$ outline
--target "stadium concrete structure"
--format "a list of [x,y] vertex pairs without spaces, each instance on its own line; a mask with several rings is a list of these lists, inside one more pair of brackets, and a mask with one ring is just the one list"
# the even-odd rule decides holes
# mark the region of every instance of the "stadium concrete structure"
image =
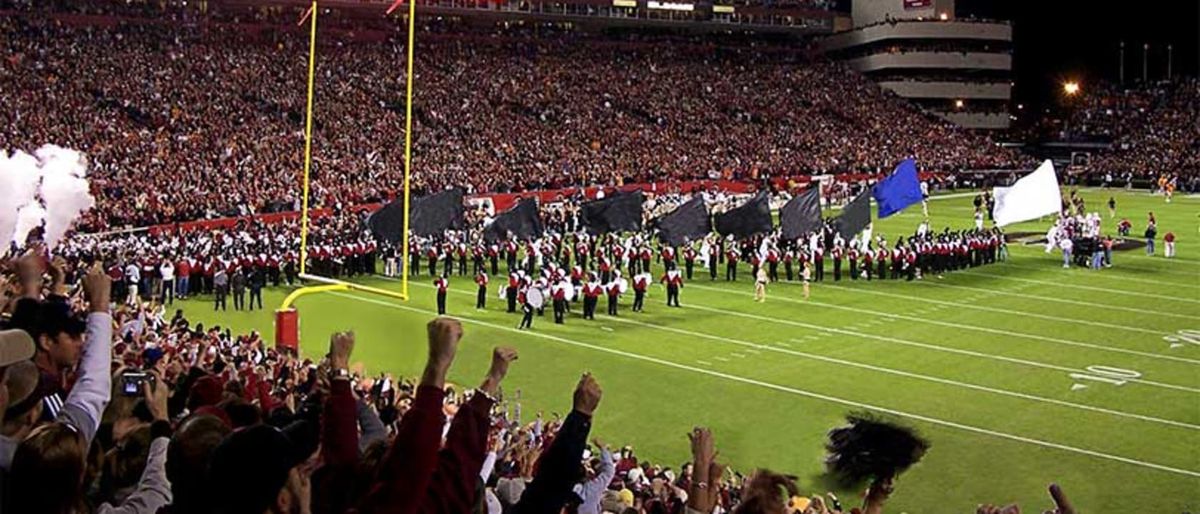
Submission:
[[1008,22],[960,19],[956,18],[954,0],[854,0],[851,13],[852,27],[823,39],[818,46],[831,57],[845,60],[850,67],[872,78],[881,86],[943,118],[964,127],[979,129],[1007,129],[1010,123],[1009,106],[1012,93],[1012,27]]

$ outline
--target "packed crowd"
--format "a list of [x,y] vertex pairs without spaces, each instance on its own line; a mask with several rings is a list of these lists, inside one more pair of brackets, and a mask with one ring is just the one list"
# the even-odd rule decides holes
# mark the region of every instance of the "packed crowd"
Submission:
[[1095,90],[1084,93],[1075,108],[1069,125],[1071,133],[1067,137],[1075,139],[1084,138],[1111,141],[1112,148],[1097,155],[1088,165],[1088,172],[1100,176],[1116,174],[1119,178],[1127,174],[1140,179],[1157,179],[1162,176],[1177,182],[1180,188],[1189,191],[1200,190],[1200,124],[1196,124],[1195,113],[1200,111],[1200,81],[1191,77],[1145,87],[1123,88],[1108,84],[1097,85]]
[[[454,320],[441,317],[428,323],[428,360],[421,376],[411,380],[370,373],[353,362],[354,333],[333,333],[326,356],[314,362],[270,347],[255,333],[234,335],[227,329],[193,324],[178,312],[168,320],[164,307],[153,302],[119,305],[100,261],[81,267],[31,253],[12,261],[4,271],[3,318],[0,334],[0,411],[4,417],[0,438],[0,510],[23,513],[340,513],[344,512],[613,513],[881,513],[894,489],[894,476],[876,476],[862,497],[862,508],[846,509],[834,495],[802,495],[791,477],[760,469],[747,475],[725,472],[711,431],[698,427],[689,434],[693,459],[676,469],[640,461],[631,447],[615,448],[589,436],[603,396],[597,378],[584,372],[572,394],[570,413],[563,417],[522,416],[519,391],[507,395],[501,383],[519,356],[514,348],[496,347],[488,371],[473,390],[446,382],[464,329]],[[1057,485],[1049,489],[1060,514],[1075,513]],[[979,514],[1014,512],[1014,507],[979,506]]]
[[[703,42],[665,46],[563,33],[537,37],[524,34],[484,35],[442,27],[423,36],[418,54],[414,157],[415,191],[437,190],[448,184],[464,185],[474,192],[518,191],[584,184],[612,184],[706,178],[745,180],[806,174],[885,170],[902,157],[915,156],[928,171],[1021,166],[1025,159],[981,137],[925,115],[845,67],[755,45],[728,47]],[[41,17],[15,15],[0,18],[1,86],[8,106],[0,113],[0,149],[32,149],[48,141],[87,152],[98,206],[80,225],[89,230],[295,209],[299,198],[297,172],[302,169],[306,39],[280,32],[255,38],[229,29],[214,34],[182,25],[125,23],[114,27],[78,27]],[[398,188],[403,165],[403,73],[404,47],[393,42],[329,42],[321,47],[317,78],[313,197],[317,205],[357,205],[386,197]]]

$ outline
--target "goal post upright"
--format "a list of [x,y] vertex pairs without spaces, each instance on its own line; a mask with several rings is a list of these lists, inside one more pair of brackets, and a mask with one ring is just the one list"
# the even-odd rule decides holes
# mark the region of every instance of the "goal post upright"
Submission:
[[[350,290],[407,300],[408,275],[407,271],[409,247],[407,237],[404,238],[402,255],[404,272],[402,276],[401,291],[389,290],[310,273],[307,265],[311,210],[310,205],[313,128],[315,89],[315,72],[318,7],[318,0],[313,0],[309,9],[309,49],[307,78],[304,157],[300,222],[299,278],[315,284],[298,288],[288,295],[277,312],[290,311],[295,300],[304,295],[325,292]],[[409,60],[407,68],[406,107],[405,167],[403,189],[405,210],[404,230],[407,234],[410,196],[411,132],[413,57],[412,43],[415,35],[415,2],[410,2],[409,18],[408,51]]]
[[408,293],[410,260],[409,255],[410,250],[409,239],[409,222],[411,211],[410,198],[411,178],[412,136],[412,115],[414,71],[416,0],[407,0],[409,3],[408,20],[406,76],[405,138],[404,159],[404,179],[403,186],[404,208],[405,213],[402,230],[401,275],[401,295],[407,299]]

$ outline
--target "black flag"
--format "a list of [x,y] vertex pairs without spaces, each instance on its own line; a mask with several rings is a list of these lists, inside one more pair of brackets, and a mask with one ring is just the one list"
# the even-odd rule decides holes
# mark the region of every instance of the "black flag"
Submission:
[[516,239],[536,238],[542,235],[543,229],[539,214],[537,200],[533,198],[527,198],[522,200],[514,207],[498,215],[490,225],[484,231],[485,240],[492,242],[505,239],[510,231]]
[[582,204],[580,214],[581,221],[591,234],[603,234],[613,232],[641,231],[642,227],[642,206],[644,198],[641,190],[628,193],[619,193],[607,198],[590,201]]
[[772,221],[768,196],[765,192],[761,192],[741,206],[716,216],[715,225],[717,231],[723,235],[733,235],[739,238],[747,237],[772,230]]
[[805,234],[818,230],[822,225],[821,212],[819,198],[819,185],[806,191],[788,201],[780,210],[781,235],[783,239],[788,240],[798,239]]
[[672,246],[679,246],[690,240],[694,240],[711,233],[711,219],[703,198],[700,194],[696,194],[687,202],[670,213],[658,218],[656,224],[659,231],[660,241]]
[[834,220],[834,226],[842,237],[847,240],[853,237],[863,230],[871,222],[870,205],[870,201],[871,195],[870,190],[864,190],[851,202],[844,207],[841,215]]
[[[412,214],[409,229],[416,235],[424,236],[440,234],[449,229],[461,229],[464,225],[463,189],[453,188],[412,200],[411,210]],[[403,239],[404,207],[403,198],[398,198],[370,216],[366,222],[374,237],[394,243]]]

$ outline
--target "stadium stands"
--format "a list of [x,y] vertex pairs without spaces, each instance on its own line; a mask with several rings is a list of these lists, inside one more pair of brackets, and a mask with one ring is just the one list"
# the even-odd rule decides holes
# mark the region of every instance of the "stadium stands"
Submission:
[[[660,47],[645,42],[611,41],[569,36],[480,38],[470,34],[426,35],[420,54],[414,167],[418,191],[460,183],[475,192],[515,191],[575,185],[713,178],[748,180],[764,177],[881,170],[913,154],[927,171],[1023,166],[1027,160],[982,138],[925,115],[841,66],[822,62],[796,62],[795,54],[689,44]],[[99,204],[81,226],[93,230],[294,209],[299,195],[296,177],[302,158],[303,52],[300,39],[279,34],[248,41],[197,31],[133,24],[99,30],[7,15],[2,22],[7,55],[3,89],[16,92],[14,106],[0,114],[0,148],[32,148],[47,140],[88,152]],[[395,71],[404,51],[392,43],[332,43],[322,50],[318,88],[314,197],[320,205],[358,204],[382,198],[397,187],[402,167],[403,78]]]

